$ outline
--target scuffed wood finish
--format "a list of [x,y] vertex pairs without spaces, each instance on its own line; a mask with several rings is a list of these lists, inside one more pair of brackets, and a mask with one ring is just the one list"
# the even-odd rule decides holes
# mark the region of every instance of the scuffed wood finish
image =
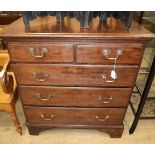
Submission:
[[[126,107],[128,104],[131,92],[131,88],[101,88],[81,87],[58,87],[38,86],[19,86],[19,88],[22,100],[24,105],[48,106],[64,106],[69,107],[73,106],[82,107]],[[112,97],[112,100],[110,100],[110,97]]]
[[[47,17],[45,18],[38,18],[35,20],[30,22],[31,28],[26,31],[23,23],[22,18],[11,24],[0,33],[0,37],[5,41],[8,46],[14,71],[17,79],[20,95],[22,100],[28,128],[30,134],[35,135],[39,134],[40,131],[57,127],[64,128],[82,128],[97,129],[105,132],[116,138],[121,137],[124,129],[123,122],[126,111],[139,69],[143,54],[145,45],[155,35],[133,21],[129,30],[125,29],[121,21],[113,18],[108,18],[107,24],[100,22],[98,18],[93,20],[89,29],[80,29],[80,22],[74,18],[65,18],[64,21],[56,21],[56,18],[52,17]],[[121,50],[123,54],[118,57],[116,65],[116,70],[118,77],[114,82],[106,82],[103,74],[106,74],[107,80],[111,80],[111,72],[114,68],[114,60],[109,60],[103,54],[103,50],[108,48],[111,52],[108,56],[113,58],[116,57],[116,51]],[[26,50],[29,48],[34,48],[35,52],[35,56],[41,55],[40,51],[43,47],[48,48],[48,53],[44,54],[42,58],[35,58]],[[103,104],[104,101],[109,102]],[[112,95],[112,100],[110,99]]]
[[110,58],[114,58],[117,57],[117,50],[121,50],[122,51],[122,55],[118,56],[117,63],[118,64],[132,64],[136,65],[140,64],[143,53],[143,48],[141,44],[132,44],[116,43],[104,43],[100,44],[97,44],[77,45],[77,62],[80,63],[97,64],[114,64],[114,60],[110,60],[105,57],[103,52],[105,48],[111,51],[109,55]]
[[[111,75],[111,71],[113,68],[113,66],[95,65],[71,65],[59,64],[61,65],[55,64],[43,64],[39,66],[36,64],[16,64],[14,65],[13,65],[17,80],[19,84],[43,85],[56,85],[63,86],[61,85],[70,86],[132,86],[135,81],[136,76],[138,72],[138,67],[136,66],[117,66],[116,69],[118,75],[118,79],[114,82],[109,82],[111,83],[105,82],[105,81],[102,76],[102,74],[106,74],[107,76],[107,80],[111,80],[110,73]],[[46,79],[43,81],[39,81],[36,79]],[[38,76],[33,76],[34,73],[38,74],[36,75]]]
[[[126,111],[124,108],[99,108],[101,109],[95,108],[68,108],[44,107],[38,107],[32,108],[34,107],[25,107],[24,111],[28,122],[34,124],[59,124],[68,125],[66,124],[75,125],[121,125]],[[44,115],[44,119],[43,117]]]
[[[28,43],[22,42],[21,43],[15,42],[11,42],[13,43],[9,43],[8,46],[10,52],[11,60],[14,62],[33,62],[38,63],[38,62],[42,63],[55,62],[70,62],[70,63],[74,61],[73,54],[73,45],[71,44],[50,43],[42,42],[30,43],[29,41]],[[34,50],[34,57],[29,51],[30,48],[33,48]],[[41,51],[44,47],[45,48],[47,49],[47,53],[43,53],[42,55]],[[36,57],[38,56],[43,56],[41,57]]]

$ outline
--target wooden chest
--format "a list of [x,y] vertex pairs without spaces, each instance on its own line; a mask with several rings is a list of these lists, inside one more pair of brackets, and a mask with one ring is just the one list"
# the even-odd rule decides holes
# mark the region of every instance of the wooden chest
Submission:
[[68,128],[88,128],[97,129],[109,133],[113,137],[121,137],[124,127],[123,122],[138,72],[143,55],[144,50],[144,46],[154,35],[133,21],[129,31],[125,30],[121,22],[113,19],[109,19],[107,25],[103,28],[96,24],[95,19],[92,23],[92,27],[89,29],[82,30],[78,21],[67,18],[62,22],[58,22],[52,17],[47,17],[43,20],[39,18],[31,23],[31,29],[26,33],[22,19],[20,19],[12,24],[0,34],[3,39],[7,43],[11,60],[16,77],[26,119],[26,124],[31,135],[36,135],[43,130],[57,127]]

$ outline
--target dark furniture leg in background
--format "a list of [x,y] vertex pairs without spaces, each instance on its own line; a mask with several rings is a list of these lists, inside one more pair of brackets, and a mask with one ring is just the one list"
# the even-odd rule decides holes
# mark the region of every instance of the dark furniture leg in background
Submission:
[[6,48],[6,46],[3,40],[1,40],[2,44],[2,50],[5,50]]
[[131,133],[132,135],[135,130],[137,126],[138,122],[140,118],[140,116],[141,114],[146,100],[150,89],[154,78],[155,72],[155,55],[153,61],[150,71],[150,72],[148,76],[146,84],[141,98],[140,103],[138,107],[137,113],[136,114],[132,125],[129,131],[130,135]]
[[141,24],[142,23],[142,19],[144,14],[144,11],[141,11],[138,23]]

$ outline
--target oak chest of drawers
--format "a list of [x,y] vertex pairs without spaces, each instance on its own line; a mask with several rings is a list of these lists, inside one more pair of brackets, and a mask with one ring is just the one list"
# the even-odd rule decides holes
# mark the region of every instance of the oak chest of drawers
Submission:
[[91,29],[81,30],[79,22],[74,19],[67,18],[63,23],[59,22],[59,23],[52,17],[46,17],[45,24],[40,18],[32,22],[31,30],[26,32],[21,18],[3,31],[0,35],[7,44],[12,64],[16,77],[26,119],[26,123],[30,134],[37,135],[40,131],[57,127],[68,128],[85,128],[96,129],[107,132],[113,137],[121,137],[124,127],[123,122],[129,102],[133,87],[135,83],[139,68],[143,55],[145,44],[154,36],[145,29],[134,22],[134,20],[129,31],[125,30],[120,21],[112,19],[108,22],[106,28],[102,29],[93,21]]

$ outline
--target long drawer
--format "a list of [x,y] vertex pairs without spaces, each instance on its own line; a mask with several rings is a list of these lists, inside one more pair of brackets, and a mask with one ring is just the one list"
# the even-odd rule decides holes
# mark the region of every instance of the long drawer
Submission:
[[67,106],[88,107],[124,107],[128,105],[129,100],[131,93],[131,88],[102,88],[78,87],[58,87],[38,86],[19,86],[20,94],[24,105],[51,106]]
[[113,66],[99,65],[80,65],[56,64],[15,64],[13,65],[17,80],[18,84],[40,85],[55,85],[76,86],[126,86],[133,86],[134,83],[138,72],[138,66],[116,66],[116,70],[118,78],[114,80],[110,77]]
[[27,122],[35,124],[44,124],[63,125],[121,125],[123,121],[126,110],[125,108],[99,108],[101,109],[95,108],[69,108],[43,107],[36,107],[26,106],[24,109],[27,121]]
[[139,65],[141,61],[143,53],[143,46],[140,44],[125,44],[107,43],[102,43],[104,44],[99,44],[81,45],[77,45],[77,49],[76,47],[77,53],[77,62],[79,63],[98,64],[112,64],[114,63],[114,59],[112,59],[117,57],[117,64],[135,64]]
[[47,63],[52,62],[73,62],[73,45],[71,44],[52,43],[40,42],[33,43],[27,42],[23,42],[19,43],[15,42],[12,42],[8,44],[8,47],[10,55],[12,62],[39,62],[43,63],[43,62]]

